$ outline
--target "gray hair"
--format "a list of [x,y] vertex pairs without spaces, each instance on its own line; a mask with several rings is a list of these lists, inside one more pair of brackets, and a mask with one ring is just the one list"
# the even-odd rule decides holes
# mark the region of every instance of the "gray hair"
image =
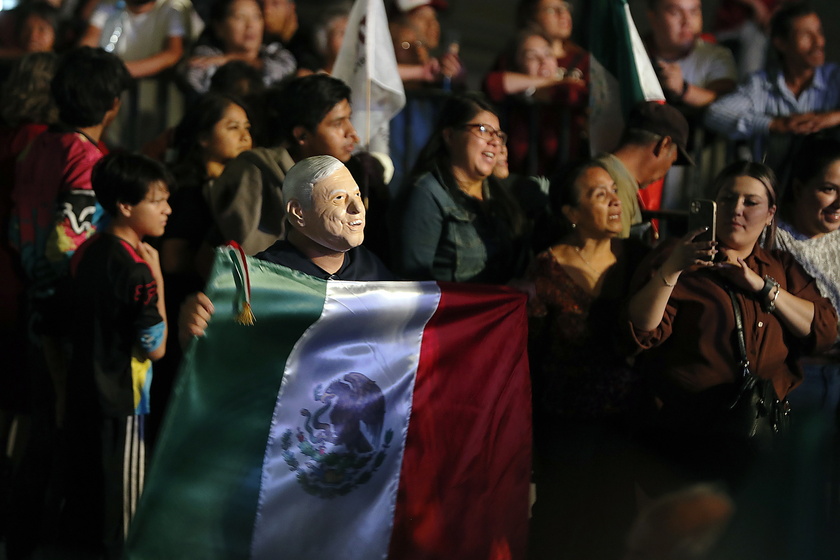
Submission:
[[332,156],[326,155],[320,155],[306,158],[296,163],[285,176],[282,189],[285,201],[297,200],[303,209],[310,210],[312,203],[312,194],[313,186],[320,181],[330,176],[340,169],[344,167],[344,163]]

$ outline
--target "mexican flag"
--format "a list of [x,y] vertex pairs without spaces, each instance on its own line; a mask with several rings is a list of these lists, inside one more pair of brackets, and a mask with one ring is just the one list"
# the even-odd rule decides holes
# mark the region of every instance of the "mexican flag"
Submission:
[[[507,559],[524,558],[527,527],[531,437],[530,388],[526,349],[525,296],[504,288],[432,283],[323,281],[264,261],[240,258],[234,248],[219,249],[207,292],[217,310],[205,336],[190,343],[127,543],[127,559],[199,559]],[[252,326],[241,325],[236,320],[247,298],[256,320]]]
[[590,72],[590,147],[593,154],[610,151],[617,146],[623,128],[624,118],[635,103],[642,101],[665,101],[664,94],[633,19],[627,0],[592,0],[589,5],[591,67]]

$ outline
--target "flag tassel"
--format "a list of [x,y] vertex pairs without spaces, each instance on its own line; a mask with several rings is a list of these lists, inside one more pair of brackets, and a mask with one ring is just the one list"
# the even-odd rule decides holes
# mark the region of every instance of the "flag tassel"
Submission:
[[231,241],[228,245],[230,249],[230,253],[233,259],[234,265],[240,277],[243,294],[242,301],[243,299],[242,307],[236,315],[234,319],[239,325],[252,326],[255,322],[255,318],[251,304],[250,276],[246,257],[244,251],[238,243]]
[[246,301],[243,305],[242,310],[238,314],[235,319],[237,323],[248,326],[252,326],[255,322],[255,318],[250,303]]

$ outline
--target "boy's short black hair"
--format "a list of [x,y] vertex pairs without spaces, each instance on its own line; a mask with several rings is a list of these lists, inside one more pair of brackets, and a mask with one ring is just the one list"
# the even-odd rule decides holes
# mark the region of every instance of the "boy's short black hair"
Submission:
[[124,152],[108,154],[97,162],[92,171],[91,183],[97,199],[105,212],[112,216],[118,215],[117,208],[119,203],[135,205],[141,202],[147,195],[151,186],[156,183],[161,183],[169,190],[173,185],[173,179],[167,168],[161,163],[146,156]]
[[315,131],[320,123],[335,106],[346,99],[349,103],[351,90],[347,84],[340,80],[325,74],[314,74],[293,78],[267,90],[265,96],[266,140],[270,146],[278,146],[286,142],[293,146],[295,142],[293,131],[295,127],[302,126],[309,131]]
[[62,122],[72,127],[88,127],[97,125],[103,122],[105,115],[113,106],[114,101],[131,85],[131,77],[122,60],[101,48],[79,47],[68,52],[63,56],[51,85],[52,94],[59,109],[59,116]]

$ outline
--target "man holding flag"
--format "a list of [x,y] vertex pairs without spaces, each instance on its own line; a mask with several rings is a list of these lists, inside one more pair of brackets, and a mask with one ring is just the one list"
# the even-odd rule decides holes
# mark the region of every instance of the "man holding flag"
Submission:
[[[338,281],[322,278],[389,278],[391,274],[365,263],[362,247],[364,213],[351,177],[330,158],[311,158],[294,165],[284,183],[291,232],[287,240],[252,260],[231,246],[220,251],[206,290],[215,307],[212,324],[206,325],[210,309],[187,330],[187,336],[206,330],[205,335],[191,342],[128,543],[128,559],[197,558],[310,559],[525,559],[531,439],[530,387],[527,362],[525,296],[505,288],[408,282]],[[246,327],[233,320],[245,301],[252,307],[257,322]],[[317,273],[319,279],[274,262]]]
[[[340,160],[328,155],[308,157],[291,167],[283,183],[283,195],[286,201],[287,236],[256,256],[256,258],[284,266],[323,279],[354,280],[391,280],[395,278],[379,259],[361,245],[364,238],[365,216],[366,212],[359,188],[349,171]],[[202,336],[215,309],[212,302],[201,292],[184,302],[179,321],[179,333],[184,347],[191,336]]]

